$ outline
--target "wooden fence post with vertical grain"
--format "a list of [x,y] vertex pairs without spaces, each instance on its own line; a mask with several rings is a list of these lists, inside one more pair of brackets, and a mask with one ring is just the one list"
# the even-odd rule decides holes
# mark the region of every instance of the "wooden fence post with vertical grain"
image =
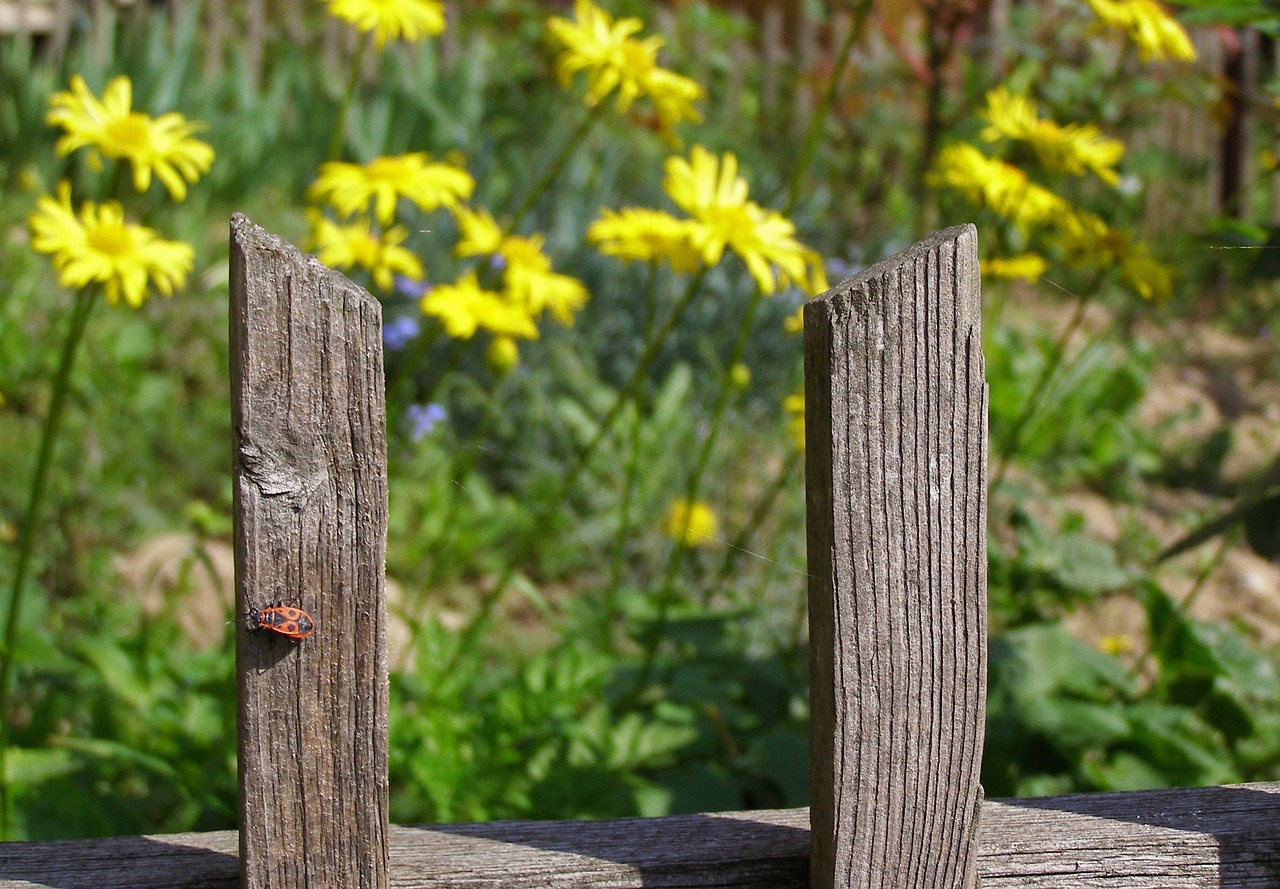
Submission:
[[811,887],[888,887],[975,888],[986,672],[986,394],[980,338],[980,290],[974,226],[947,229],[838,285],[805,308],[806,485],[811,651]]
[[383,593],[387,516],[385,416],[380,304],[361,288],[237,214],[231,221],[230,337],[237,614],[279,602],[305,609],[314,619],[314,634],[299,640],[238,621],[237,640],[241,884],[244,889],[305,889],[312,886],[384,889],[388,886],[387,671]]

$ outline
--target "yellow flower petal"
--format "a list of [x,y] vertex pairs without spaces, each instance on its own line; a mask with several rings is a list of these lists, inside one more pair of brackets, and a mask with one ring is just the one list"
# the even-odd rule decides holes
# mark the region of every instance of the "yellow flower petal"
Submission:
[[1129,39],[1138,47],[1140,58],[1144,61],[1171,59],[1188,62],[1195,61],[1196,51],[1186,31],[1154,0],[1086,0],[1100,22],[1116,30],[1124,31]]
[[672,503],[663,526],[664,534],[686,547],[699,547],[714,542],[718,529],[718,522],[715,514],[709,505],[700,501],[691,502],[681,499]]
[[62,285],[79,289],[94,284],[102,284],[107,301],[115,305],[122,299],[132,307],[142,306],[149,286],[167,296],[184,285],[193,264],[194,250],[185,243],[164,240],[151,229],[125,221],[123,210],[117,202],[98,204],[85,202],[78,217],[71,206],[70,185],[65,181],[59,184],[57,197],[42,196],[29,220],[33,248],[50,256]]
[[482,289],[474,272],[469,272],[453,284],[436,285],[421,298],[420,307],[423,313],[439,319],[448,335],[458,339],[469,339],[481,328],[497,335],[530,339],[537,339],[537,329],[527,311],[503,298],[501,294]]
[[588,293],[584,285],[575,278],[554,272],[550,260],[543,251],[543,238],[537,234],[531,237],[511,236],[502,240],[498,252],[506,263],[504,282],[511,301],[524,307],[531,317],[536,317],[545,311],[550,312],[562,325],[572,325],[574,314],[584,306],[588,298]]
[[437,0],[329,0],[329,14],[348,22],[362,32],[374,34],[374,43],[380,50],[389,41],[402,39],[408,42],[417,42],[443,32],[446,24],[443,4]]
[[654,104],[660,128],[667,133],[680,121],[702,119],[694,105],[705,94],[700,84],[657,65],[657,54],[664,42],[661,37],[654,36],[641,40],[631,36],[643,30],[643,22],[634,16],[616,20],[589,0],[575,0],[575,21],[553,16],[548,23],[549,32],[565,49],[557,59],[556,70],[561,83],[567,85],[578,70],[587,74],[587,104],[592,107],[610,95],[616,95],[618,111],[626,111],[638,98],[646,97]]
[[820,256],[796,240],[794,225],[779,213],[763,208],[748,198],[748,184],[739,176],[736,156],[728,151],[718,158],[701,146],[694,146],[688,160],[678,156],[667,159],[664,188],[675,203],[692,217],[697,225],[692,234],[693,242],[708,265],[717,263],[728,248],[740,257],[764,294],[768,295],[793,282],[810,294],[822,293],[827,284]]
[[1090,171],[1114,187],[1120,178],[1113,168],[1124,155],[1123,142],[1103,137],[1097,128],[1090,124],[1070,124],[1064,127],[1038,117],[1034,104],[1026,97],[1014,94],[1002,86],[987,93],[987,106],[983,114],[990,124],[981,134],[983,139],[990,141],[1007,138],[1023,141],[1032,147],[1046,170],[1078,176]]
[[309,190],[308,196],[311,200],[327,202],[345,217],[368,212],[370,201],[374,204],[375,217],[384,225],[392,221],[399,197],[407,199],[426,212],[442,206],[451,209],[470,196],[475,186],[474,180],[465,170],[448,163],[432,162],[427,154],[419,152],[399,156],[381,157],[362,165],[343,162],[329,162],[322,165],[318,177]]
[[693,220],[680,219],[661,211],[642,208],[627,208],[620,211],[605,209],[601,217],[590,225],[587,232],[587,240],[595,245],[601,253],[616,257],[626,262],[641,261],[653,263],[665,260],[675,272],[688,273],[696,271],[701,263],[701,254],[693,242],[699,231]]
[[314,211],[311,215],[312,228],[309,245],[321,262],[337,269],[362,268],[369,272],[376,287],[387,292],[393,288],[396,274],[416,281],[424,277],[424,270],[421,262],[415,254],[401,245],[410,233],[402,226],[394,226],[382,232],[375,231],[369,219],[360,217],[349,223],[339,224]]
[[213,148],[191,135],[204,128],[202,124],[187,121],[181,114],[170,112],[156,118],[132,110],[132,87],[128,77],[118,76],[108,84],[100,101],[91,93],[82,77],[76,74],[72,79],[70,91],[56,93],[51,97],[46,122],[65,131],[56,146],[57,153],[65,155],[83,147],[91,148],[91,162],[98,154],[128,160],[132,166],[134,187],[140,192],[148,189],[154,172],[175,201],[185,200],[188,185],[193,184],[208,171],[214,158]]

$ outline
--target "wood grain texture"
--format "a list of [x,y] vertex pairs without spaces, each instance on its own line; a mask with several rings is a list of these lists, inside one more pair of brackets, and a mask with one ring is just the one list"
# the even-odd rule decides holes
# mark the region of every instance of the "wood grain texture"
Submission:
[[281,600],[309,611],[317,625],[313,637],[297,641],[238,622],[239,770],[241,801],[241,859],[245,889],[320,887],[381,889],[387,885],[387,718],[388,696],[384,606],[383,602],[387,511],[385,417],[380,305],[361,288],[238,215],[231,222],[231,341],[237,613]]
[[[978,869],[983,889],[1272,889],[1280,884],[1280,783],[983,802],[979,834]],[[806,808],[665,818],[586,822],[511,822],[390,828],[391,889],[542,889],[574,886],[583,889],[650,889],[656,887],[733,887],[737,889],[803,889],[808,886],[809,814]],[[45,887],[52,889],[232,889],[239,886],[236,832],[227,832],[0,845],[0,888]]]
[[814,830],[812,870],[814,888],[860,887],[955,889],[974,886],[986,675],[986,396],[980,338],[980,302],[975,228],[964,226],[945,230],[843,282],[805,306],[806,485],[809,580],[812,817]]

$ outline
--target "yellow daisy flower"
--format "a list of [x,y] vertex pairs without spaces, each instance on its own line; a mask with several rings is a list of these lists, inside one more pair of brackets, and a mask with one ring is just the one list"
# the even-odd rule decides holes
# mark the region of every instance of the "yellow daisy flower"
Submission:
[[176,201],[185,200],[188,184],[194,184],[211,166],[215,154],[209,145],[191,136],[205,127],[201,124],[187,121],[181,114],[170,112],[155,118],[141,112],[132,111],[132,84],[127,76],[116,77],[108,84],[100,100],[90,92],[83,77],[76,75],[71,78],[71,91],[55,93],[51,98],[46,122],[66,131],[56,144],[58,154],[67,155],[83,146],[91,149],[90,161],[96,167],[101,165],[100,155],[128,160],[132,165],[134,186],[141,193],[149,188],[153,171]]
[[1133,241],[1127,233],[1110,227],[1098,216],[1085,212],[1071,212],[1060,219],[1058,241],[1068,256],[1068,260],[1077,266],[1119,269],[1121,282],[1132,291],[1145,299],[1162,302],[1172,295],[1172,270],[1152,257],[1146,244]]
[[392,290],[396,274],[415,280],[424,278],[424,269],[421,262],[415,254],[401,245],[408,236],[408,230],[402,226],[394,226],[381,232],[373,231],[370,219],[362,217],[348,223],[339,224],[314,211],[311,215],[312,227],[310,245],[321,262],[335,269],[363,268],[369,272],[377,288],[386,291]]
[[363,165],[343,162],[322,163],[318,177],[309,190],[308,197],[315,201],[326,201],[345,217],[367,212],[372,200],[377,220],[385,225],[393,219],[398,198],[404,197],[426,212],[442,206],[452,209],[470,196],[475,186],[474,180],[465,170],[448,163],[432,162],[426,153],[417,152],[398,156],[379,157]]
[[1196,52],[1186,30],[1154,0],[1085,0],[1102,24],[1124,32],[1137,47],[1142,61],[1171,59],[1189,62],[1196,61]]
[[927,181],[930,185],[959,191],[975,203],[986,207],[1010,220],[1015,226],[1024,231],[1031,226],[1050,223],[1071,211],[1069,203],[1054,193],[1030,181],[1021,170],[1003,161],[988,157],[975,147],[966,143],[952,143],[939,152]]
[[1002,86],[987,93],[987,106],[983,113],[990,125],[982,131],[982,139],[993,142],[1006,138],[1022,141],[1031,146],[1045,169],[1082,177],[1088,170],[1112,186],[1118,184],[1120,178],[1113,168],[1124,155],[1124,144],[1118,140],[1103,137],[1096,126],[1089,124],[1070,124],[1065,127],[1038,117],[1035,106],[1027,97],[1014,94]]
[[558,16],[550,18],[548,27],[553,37],[566,48],[556,61],[557,74],[563,85],[568,85],[577,71],[586,71],[588,83],[586,101],[590,107],[616,92],[618,111],[626,111],[636,99],[646,96],[653,102],[658,114],[660,126],[666,131],[682,120],[701,120],[693,104],[704,96],[703,89],[695,82],[657,65],[657,52],[664,42],[658,35],[639,40],[632,36],[643,29],[643,22],[634,16],[616,20],[589,0],[575,0],[575,22]]
[[686,547],[698,547],[714,542],[718,529],[718,521],[714,512],[705,502],[681,499],[672,503],[663,526],[663,531],[667,536]]
[[694,105],[705,97],[704,89],[695,81],[666,69],[654,66],[642,79],[643,92],[652,102],[658,117],[658,127],[663,133],[670,134],[676,125],[682,121],[687,120],[697,123],[702,121],[702,115]]
[[328,13],[352,24],[361,32],[373,34],[376,47],[380,49],[389,41],[403,39],[409,42],[416,42],[441,33],[446,25],[443,4],[437,0],[328,0]]
[[483,209],[474,210],[461,206],[451,208],[459,229],[459,238],[454,251],[461,257],[490,255],[499,251],[503,238],[502,231],[490,213]]
[[29,219],[34,250],[50,255],[62,286],[80,289],[92,284],[102,284],[107,301],[115,305],[122,299],[133,307],[142,306],[150,285],[167,297],[184,285],[194,259],[193,249],[186,243],[163,240],[154,230],[125,222],[122,206],[115,202],[100,204],[84,202],[78,217],[71,206],[70,185],[64,181],[59,184],[57,198],[42,196]]
[[986,277],[1009,279],[1021,279],[1033,284],[1047,270],[1047,264],[1044,258],[1034,253],[1025,253],[1005,258],[998,257],[982,260],[980,264],[981,274]]
[[625,262],[638,261],[653,263],[665,260],[675,272],[691,273],[697,270],[701,261],[701,251],[695,247],[694,240],[698,233],[697,226],[692,220],[680,219],[661,211],[642,208],[627,208],[620,211],[604,209],[601,218],[591,223],[587,231],[587,240],[595,245],[602,254],[617,257]]
[[530,237],[510,236],[503,240],[498,251],[506,263],[504,282],[511,300],[520,305],[534,318],[546,310],[565,326],[573,325],[573,316],[587,301],[588,293],[584,285],[575,278],[554,272],[550,260],[542,250],[544,239],[539,234]]
[[481,328],[497,335],[530,339],[538,338],[537,328],[527,311],[505,299],[500,294],[482,289],[474,272],[470,272],[454,284],[436,285],[420,299],[420,307],[423,313],[439,319],[448,335],[460,339],[469,339]]
[[769,296],[792,281],[812,295],[828,288],[820,256],[796,240],[794,225],[779,213],[765,209],[749,199],[747,182],[737,175],[737,157],[728,151],[719,159],[701,146],[694,146],[689,160],[676,156],[667,160],[664,187],[671,199],[698,223],[694,241],[707,265],[715,265],[727,247],[741,257],[763,293]]

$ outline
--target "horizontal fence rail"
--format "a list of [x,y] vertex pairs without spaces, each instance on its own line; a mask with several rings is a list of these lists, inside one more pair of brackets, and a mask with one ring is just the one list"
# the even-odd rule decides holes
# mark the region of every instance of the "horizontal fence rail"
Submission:
[[[990,889],[1272,889],[1280,884],[1280,782],[1217,787],[987,801],[981,803],[977,865],[981,886]],[[807,809],[584,822],[501,822],[390,828],[390,889],[644,889],[678,887],[808,889],[809,821]],[[51,889],[227,889],[239,886],[238,833],[224,832],[0,845],[0,889],[40,887]]]

